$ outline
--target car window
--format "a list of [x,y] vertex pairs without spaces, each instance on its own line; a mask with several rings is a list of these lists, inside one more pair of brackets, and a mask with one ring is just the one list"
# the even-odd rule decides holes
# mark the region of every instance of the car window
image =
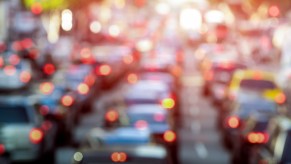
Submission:
[[259,90],[274,89],[276,88],[275,84],[273,82],[266,80],[261,80],[249,79],[245,79],[240,82],[240,87],[244,89],[252,89]]
[[265,131],[267,128],[268,124],[267,120],[266,122],[257,122],[255,125],[253,130],[256,131]]
[[255,103],[244,103],[240,104],[239,111],[241,113],[246,114],[256,112],[272,112],[270,113],[276,112],[276,105],[274,103],[270,102],[257,102]]
[[29,120],[28,116],[24,107],[9,107],[1,106],[0,109],[0,114],[1,112],[0,119],[0,123],[25,123],[29,122]]

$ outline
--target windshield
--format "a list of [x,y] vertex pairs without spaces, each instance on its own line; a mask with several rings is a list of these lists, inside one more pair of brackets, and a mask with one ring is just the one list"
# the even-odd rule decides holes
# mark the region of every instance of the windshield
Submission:
[[25,123],[29,122],[29,120],[28,116],[24,107],[9,107],[1,106],[0,109],[0,123]]
[[242,80],[240,84],[240,87],[244,89],[249,89],[260,90],[275,89],[276,87],[274,83],[270,81],[266,80],[260,80],[248,79],[244,79],[246,80]]

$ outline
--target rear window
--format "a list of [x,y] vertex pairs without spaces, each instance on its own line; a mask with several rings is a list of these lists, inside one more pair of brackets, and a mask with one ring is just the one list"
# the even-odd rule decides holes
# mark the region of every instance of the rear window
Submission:
[[248,79],[244,79],[246,80],[242,80],[240,84],[240,87],[244,89],[250,89],[259,90],[274,89],[276,88],[275,84],[273,82],[266,80],[262,80]]
[[254,128],[254,131],[258,131],[262,132],[266,130],[268,125],[268,124],[267,120],[266,122],[257,122]]
[[0,106],[0,123],[25,123],[29,122],[29,119],[25,108],[23,107],[12,107]]

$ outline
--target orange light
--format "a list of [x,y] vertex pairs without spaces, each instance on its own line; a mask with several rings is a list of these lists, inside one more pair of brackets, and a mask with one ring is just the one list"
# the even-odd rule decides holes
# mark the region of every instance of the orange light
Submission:
[[43,68],[44,73],[48,75],[50,75],[54,73],[55,71],[55,66],[53,64],[49,63],[47,64],[45,64]]
[[279,104],[281,104],[285,103],[286,99],[286,98],[285,94],[281,93],[279,94],[275,97],[275,102]]
[[0,57],[0,66],[1,68],[4,64],[4,61],[2,57]]
[[22,73],[21,71],[20,77],[20,81],[24,83],[28,83],[31,79],[31,74],[29,72],[25,71],[23,71]]
[[163,136],[164,140],[167,142],[174,142],[176,139],[176,134],[172,131],[169,130],[165,132]]
[[43,10],[43,8],[41,4],[36,2],[37,3],[32,4],[31,8],[31,12],[36,15],[40,14]]
[[269,15],[272,17],[276,17],[280,15],[280,10],[278,6],[274,5],[270,7],[268,13],[269,11]]
[[132,73],[128,75],[127,78],[128,83],[133,84],[137,82],[138,80],[138,76],[136,74]]
[[262,76],[261,72],[254,72],[253,77],[253,79],[257,80],[261,80],[263,76]]
[[105,75],[103,76],[108,75],[112,72],[110,71],[112,71],[110,66],[106,64],[103,64],[105,65],[101,65],[99,68],[99,71],[100,75]]
[[72,105],[74,101],[73,97],[69,95],[66,95],[62,97],[61,101],[64,106],[68,107]]
[[114,122],[117,121],[118,117],[119,117],[118,113],[114,110],[111,110],[107,112],[105,116],[106,120],[110,122]]
[[92,56],[91,52],[89,48],[83,48],[80,53],[82,62],[85,63],[91,63],[92,61]]
[[148,123],[146,121],[142,120],[138,120],[135,124],[135,127],[138,129],[146,129],[148,127]]
[[9,76],[13,76],[16,72],[16,68],[15,67],[11,65],[8,65],[4,67],[4,73]]
[[212,71],[208,71],[205,75],[205,79],[208,81],[214,80],[213,79],[214,75]]
[[166,98],[164,99],[163,99],[161,103],[162,107],[166,109],[170,109],[174,108],[175,104],[175,103],[174,99],[170,98]]
[[131,64],[133,62],[133,58],[132,55],[127,55],[123,57],[123,62],[126,64]]
[[111,154],[111,160],[114,162],[119,162],[120,158],[120,154],[117,152],[115,152]]
[[40,86],[40,91],[44,94],[51,94],[52,93],[54,89],[54,85],[50,82],[43,82],[45,83],[41,83]]
[[4,145],[2,144],[0,144],[0,155],[4,154],[6,150]]
[[253,144],[257,143],[258,144],[267,143],[269,138],[267,134],[265,133],[257,132],[259,133],[252,132],[248,134],[247,137],[248,142]]
[[86,82],[89,86],[93,86],[96,80],[94,76],[95,75],[89,74],[91,75],[86,76],[84,82],[85,80],[85,84]]
[[125,162],[127,159],[127,154],[123,152],[121,152],[119,153],[120,159],[119,157],[119,162]]
[[238,128],[239,126],[239,121],[238,117],[234,116],[230,117],[229,116],[227,123],[230,128]]
[[41,142],[44,136],[43,132],[39,129],[33,128],[35,129],[32,129],[29,135],[30,141],[35,144],[37,144]]
[[81,83],[80,85],[79,83],[77,90],[78,88],[78,93],[84,95],[88,93],[89,92],[89,88],[87,84],[83,83]]
[[20,60],[20,58],[16,55],[14,54],[9,57],[9,61],[12,65],[16,65],[19,64]]

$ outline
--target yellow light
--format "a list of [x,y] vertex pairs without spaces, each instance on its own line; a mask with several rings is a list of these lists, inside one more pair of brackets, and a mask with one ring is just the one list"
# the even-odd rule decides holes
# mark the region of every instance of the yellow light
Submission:
[[162,100],[162,107],[166,109],[172,109],[175,105],[175,101],[171,98],[166,98]]

